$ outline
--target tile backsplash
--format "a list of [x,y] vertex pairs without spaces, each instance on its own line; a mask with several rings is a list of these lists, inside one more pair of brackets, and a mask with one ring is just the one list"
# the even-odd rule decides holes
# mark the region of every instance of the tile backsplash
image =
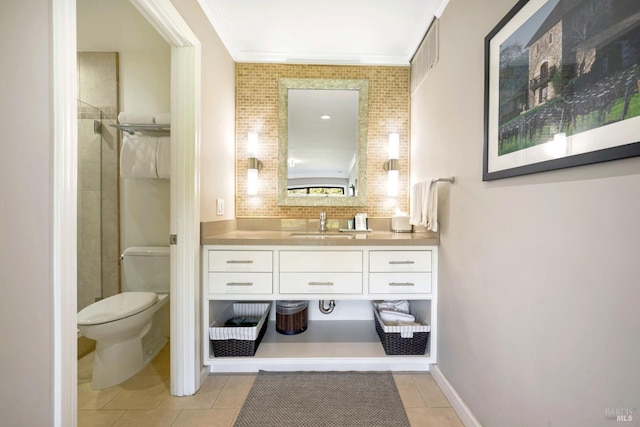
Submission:
[[[409,204],[409,130],[410,104],[409,81],[410,67],[310,65],[236,63],[236,218],[314,218],[321,209],[331,218],[350,218],[357,212],[367,212],[370,217],[390,217],[397,208],[408,212]],[[307,207],[277,206],[278,137],[278,82],[280,78],[347,79],[358,79],[369,80],[368,154],[367,177],[367,205],[359,207]],[[260,137],[260,158],[264,166],[259,172],[260,190],[259,196],[247,196],[246,191],[247,176],[246,171],[246,136],[249,131],[258,132]],[[392,132],[400,133],[399,180],[399,192],[397,197],[391,198],[387,196],[387,175],[382,166],[388,157],[388,135]]]

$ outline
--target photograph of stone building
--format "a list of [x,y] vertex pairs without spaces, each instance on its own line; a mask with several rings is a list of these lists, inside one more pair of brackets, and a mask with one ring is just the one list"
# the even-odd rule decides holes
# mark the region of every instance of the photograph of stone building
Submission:
[[499,155],[506,154],[549,141],[555,134],[564,133],[568,136],[640,115],[640,2],[636,0],[551,0],[533,16],[500,47],[500,92]]

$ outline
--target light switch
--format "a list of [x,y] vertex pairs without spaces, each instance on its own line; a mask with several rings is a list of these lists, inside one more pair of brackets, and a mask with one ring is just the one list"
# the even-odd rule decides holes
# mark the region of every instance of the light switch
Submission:
[[216,199],[216,216],[217,214],[219,216],[224,215],[224,200],[222,199]]

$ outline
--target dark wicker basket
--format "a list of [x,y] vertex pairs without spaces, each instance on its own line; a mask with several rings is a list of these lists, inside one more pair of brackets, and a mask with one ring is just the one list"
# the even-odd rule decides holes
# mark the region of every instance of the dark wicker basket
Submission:
[[241,340],[237,339],[217,340],[210,340],[212,354],[213,352],[214,357],[229,357],[250,356],[254,356],[259,345],[267,330],[268,321],[265,320],[260,330],[256,340]]
[[384,331],[376,316],[374,318],[376,331],[380,339],[386,354],[389,355],[425,355],[429,332],[414,332],[412,338],[402,338],[400,333],[388,333]]

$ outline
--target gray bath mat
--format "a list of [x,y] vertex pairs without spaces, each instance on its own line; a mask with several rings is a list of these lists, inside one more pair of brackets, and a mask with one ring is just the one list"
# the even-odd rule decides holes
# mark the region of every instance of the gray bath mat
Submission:
[[397,427],[410,426],[400,397],[391,373],[331,372],[270,372],[260,371],[235,422],[235,427],[322,427],[365,427],[380,426]]

